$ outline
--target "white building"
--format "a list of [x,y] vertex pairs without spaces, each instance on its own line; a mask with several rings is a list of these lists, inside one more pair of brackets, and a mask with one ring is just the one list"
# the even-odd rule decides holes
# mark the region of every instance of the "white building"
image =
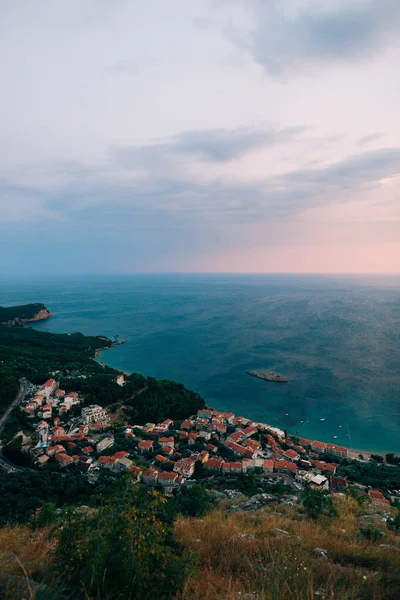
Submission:
[[118,375],[117,375],[116,379],[116,383],[121,386],[124,386],[125,382],[124,379],[124,375],[122,374]]
[[96,450],[97,452],[101,452],[110,447],[114,444],[114,439],[110,437],[107,437],[103,439],[96,444]]
[[57,382],[53,379],[49,379],[42,385],[39,391],[39,395],[41,395],[45,398],[47,399],[51,396],[58,386]]
[[108,421],[108,415],[106,409],[98,405],[91,405],[86,407],[82,408],[81,415],[85,423],[98,423],[96,422],[103,423]]
[[311,487],[315,489],[325,490],[329,489],[329,484],[328,480],[325,476],[321,475],[316,475],[315,473],[311,472],[306,472],[302,477],[302,479],[309,482],[310,486]]

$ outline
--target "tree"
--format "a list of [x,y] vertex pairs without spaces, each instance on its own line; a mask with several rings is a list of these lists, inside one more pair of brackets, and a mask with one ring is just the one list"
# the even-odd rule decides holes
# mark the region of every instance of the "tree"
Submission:
[[214,500],[203,486],[198,484],[191,486],[182,488],[176,498],[176,510],[185,516],[196,517],[201,516],[214,505]]
[[383,463],[384,459],[383,456],[382,456],[378,454],[371,454],[371,459],[379,463]]
[[56,505],[55,503],[50,502],[45,504],[36,511],[34,516],[31,521],[31,525],[34,530],[38,527],[47,527],[55,523],[58,515]]
[[368,496],[365,494],[360,494],[356,487],[352,486],[350,486],[346,489],[345,493],[348,498],[351,498],[356,501],[360,506],[369,500]]
[[175,542],[164,510],[165,498],[156,491],[147,492],[127,484],[125,489],[120,489],[111,500],[95,511],[89,511],[85,514],[78,514],[72,507],[65,512],[59,532],[59,543],[56,554],[56,569],[58,576],[67,578],[69,590],[74,591],[74,598],[97,598],[119,600],[132,600],[138,598],[145,600],[157,598],[163,599],[175,597],[188,571],[188,561],[180,546]]
[[400,464],[400,457],[394,455],[394,453],[387,453],[386,456],[386,462],[389,464],[396,465]]
[[335,511],[333,504],[332,498],[330,494],[327,490],[319,491],[307,486],[302,494],[302,498],[303,506],[307,514],[310,518],[315,519],[321,515],[325,511],[333,515]]

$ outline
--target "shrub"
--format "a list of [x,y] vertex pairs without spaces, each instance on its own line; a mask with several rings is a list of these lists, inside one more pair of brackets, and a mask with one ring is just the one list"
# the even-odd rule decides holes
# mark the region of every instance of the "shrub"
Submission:
[[176,498],[176,511],[186,516],[196,517],[201,516],[215,504],[215,501],[202,485],[195,485],[188,487],[183,487],[180,491]]
[[364,528],[360,528],[360,533],[364,538],[374,542],[380,540],[383,535],[381,531],[375,527],[371,525],[369,526]]
[[302,498],[303,506],[306,512],[309,517],[314,519],[321,515],[325,511],[333,515],[335,511],[333,504],[332,498],[328,491],[321,491],[313,489],[310,487],[306,487],[302,494]]
[[56,561],[58,574],[66,576],[68,588],[75,590],[74,598],[111,599],[130,600],[134,598],[140,598],[144,600],[156,598],[164,599],[173,597],[181,586],[188,570],[188,561],[181,548],[173,539],[171,528],[164,515],[165,498],[158,492],[148,492],[128,486],[98,510],[79,514],[73,509],[67,509],[60,530]]

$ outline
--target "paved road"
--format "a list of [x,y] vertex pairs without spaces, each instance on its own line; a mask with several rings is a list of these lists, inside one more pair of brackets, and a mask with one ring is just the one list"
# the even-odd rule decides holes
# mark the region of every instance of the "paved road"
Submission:
[[[0,420],[0,435],[4,427],[14,408],[21,403],[24,399],[29,389],[29,384],[21,381],[21,386],[18,395],[8,408]],[[14,472],[19,471],[23,469],[12,464],[2,455],[0,450],[0,466],[5,469],[9,472]]]
[[8,408],[0,420],[0,434],[13,410],[25,397],[28,391],[29,387],[28,383],[21,383],[21,386],[18,395]]

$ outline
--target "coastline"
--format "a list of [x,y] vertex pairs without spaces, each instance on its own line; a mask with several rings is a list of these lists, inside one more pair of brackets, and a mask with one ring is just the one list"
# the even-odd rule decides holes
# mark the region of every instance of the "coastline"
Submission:
[[[386,450],[364,450],[356,448],[350,448],[346,446],[349,454],[349,458],[353,460],[359,460],[359,454],[362,454],[368,461],[372,454],[381,454],[392,453],[396,456],[400,456],[400,451]],[[100,361],[98,357],[99,357],[101,352],[106,352],[116,345],[110,340],[112,344],[108,347],[96,350],[96,354],[94,358],[101,366],[113,368],[117,370],[122,374],[126,376],[130,375],[135,371],[125,371],[109,364],[105,361]],[[227,406],[218,410],[231,411],[231,408]],[[322,439],[317,440],[326,443],[331,443]],[[211,408],[207,403],[205,399],[207,408]],[[284,426],[278,426],[279,428],[284,429]],[[247,419],[246,414],[241,415]],[[290,433],[290,430],[288,430],[289,435],[294,435]],[[255,418],[253,422],[258,422]]]
[[[349,413],[345,402],[341,404],[343,416],[337,418],[329,403],[325,414],[322,400],[313,399],[313,406],[306,408],[305,416],[301,413],[302,403],[309,375],[308,371],[304,369],[299,374],[295,369],[293,377],[299,378],[299,404],[292,404],[293,393],[281,393],[281,386],[268,387],[267,393],[257,391],[257,379],[248,377],[250,384],[242,384],[245,378],[242,374],[250,365],[243,362],[243,357],[239,356],[240,363],[232,363],[233,371],[226,371],[226,359],[221,360],[218,370],[205,365],[204,384],[191,365],[192,360],[182,361],[177,355],[180,347],[171,348],[171,370],[168,362],[162,362],[158,357],[158,349],[153,361],[149,347],[144,336],[144,348],[138,341],[138,337],[132,340],[130,322],[125,316],[122,328],[118,313],[112,321],[103,324],[95,318],[86,323],[87,318],[75,318],[73,311],[69,318],[70,307],[66,307],[62,304],[55,304],[54,309],[56,316],[49,320],[31,324],[36,329],[57,333],[82,331],[87,335],[95,336],[102,331],[104,337],[119,331],[121,335],[128,338],[129,348],[118,350],[112,355],[99,353],[95,360],[128,375],[133,371],[160,379],[164,378],[182,382],[189,388],[198,391],[211,406],[241,414],[245,405],[247,417],[255,421],[263,421],[287,430],[294,436],[302,423],[298,420],[310,418],[311,422],[300,434],[309,439],[323,440],[349,447],[348,437],[340,434],[341,429],[336,429],[343,419],[351,419],[360,415]],[[400,453],[397,433],[384,417],[379,424],[380,429],[375,428],[376,436],[371,434],[372,421],[354,421],[355,428],[351,423],[352,452],[370,454]],[[320,426],[318,416],[326,416],[325,426]],[[290,418],[284,416],[285,412],[293,413]],[[88,311],[89,301],[82,304]],[[189,348],[183,339],[183,350]],[[186,373],[186,361],[191,370]],[[292,372],[289,367],[284,366],[287,373]],[[316,376],[313,371],[310,375],[311,380]],[[277,368],[274,362],[269,361],[272,367]],[[337,432],[340,439],[333,439]],[[228,389],[232,384],[232,396]],[[162,344],[159,351],[165,352]],[[387,427],[388,436],[384,435]],[[81,297],[78,304],[82,305]],[[210,354],[210,359],[215,355]],[[379,395],[378,389],[375,396]]]

